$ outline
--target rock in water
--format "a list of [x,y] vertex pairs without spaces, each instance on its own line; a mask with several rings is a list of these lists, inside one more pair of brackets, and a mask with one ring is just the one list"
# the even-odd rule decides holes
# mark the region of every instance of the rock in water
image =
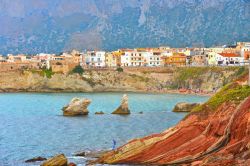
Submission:
[[182,103],[177,103],[174,108],[173,111],[174,112],[189,112],[195,107],[201,104],[196,103],[192,103],[180,102]]
[[130,114],[130,111],[128,107],[128,96],[125,94],[124,94],[121,101],[121,105],[113,112],[112,113],[112,114],[116,114],[125,115]]
[[88,106],[91,102],[91,100],[83,98],[84,99],[74,98],[73,98],[69,104],[65,107],[63,109],[63,115],[66,116],[73,116],[84,115],[88,115],[89,112],[87,108]]
[[69,163],[68,166],[78,166],[74,163]]
[[38,156],[40,157],[34,157],[36,158],[29,159],[25,161],[26,163],[33,162],[41,161],[48,160],[46,158],[42,157]]
[[86,152],[84,151],[82,152],[78,152],[75,154],[73,155],[76,156],[85,157],[86,156]]
[[98,112],[95,112],[96,115],[103,115],[105,113],[102,111]]
[[46,160],[43,164],[42,162],[41,166],[67,166],[68,164],[67,158],[66,158],[64,154],[59,154],[61,155],[54,156],[53,158]]

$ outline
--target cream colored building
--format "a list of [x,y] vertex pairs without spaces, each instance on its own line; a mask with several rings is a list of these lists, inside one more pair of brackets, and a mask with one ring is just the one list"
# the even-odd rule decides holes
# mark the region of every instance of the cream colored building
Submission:
[[117,65],[117,56],[112,53],[113,52],[109,52],[105,54],[105,63],[106,67],[116,67]]

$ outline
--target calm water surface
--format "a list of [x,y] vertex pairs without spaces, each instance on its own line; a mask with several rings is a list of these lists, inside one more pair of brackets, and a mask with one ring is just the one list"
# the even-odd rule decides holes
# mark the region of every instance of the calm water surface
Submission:
[[[119,106],[122,93],[37,93],[28,93],[8,94],[2,93],[0,96],[0,166],[5,165],[35,165],[33,164],[25,164],[24,161],[30,158],[38,156],[49,157],[59,153],[63,153],[70,157],[77,151],[84,151],[107,150],[112,147],[112,140],[115,139],[118,146],[125,143],[132,138],[145,136],[149,134],[160,132],[174,125],[185,116],[185,113],[175,113],[171,112],[175,104],[179,102],[205,102],[209,97],[194,96],[190,95],[164,94],[148,94],[128,93],[129,99],[129,104],[132,114],[128,116],[119,116],[109,114]],[[87,97],[93,101],[89,107],[90,114],[86,117],[63,117],[61,108],[69,102],[74,97]],[[75,162],[84,164],[84,158],[70,159]],[[102,111],[106,113],[105,115],[93,115],[98,111]],[[138,113],[143,110],[143,114]]]

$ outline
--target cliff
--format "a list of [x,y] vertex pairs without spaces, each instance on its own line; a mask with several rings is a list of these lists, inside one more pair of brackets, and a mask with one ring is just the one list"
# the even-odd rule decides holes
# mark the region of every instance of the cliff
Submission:
[[86,70],[83,75],[71,74],[66,75],[58,73],[47,73],[43,71],[20,71],[0,73],[0,92],[92,92],[115,91],[129,91],[152,92],[171,92],[181,88],[189,88],[194,90],[199,89],[207,92],[208,93],[213,91],[213,89],[219,89],[225,84],[236,78],[246,71],[241,67],[230,67],[226,68],[214,67],[185,67],[183,68],[128,68],[124,69],[124,72],[118,72],[112,69],[106,70]]
[[96,161],[93,163],[124,164],[172,165],[183,165],[187,164],[198,165],[250,165],[250,87],[246,85],[246,76],[244,79],[231,83],[224,87],[206,103],[194,109],[191,113],[175,126],[161,133],[133,140],[113,151],[108,152]]

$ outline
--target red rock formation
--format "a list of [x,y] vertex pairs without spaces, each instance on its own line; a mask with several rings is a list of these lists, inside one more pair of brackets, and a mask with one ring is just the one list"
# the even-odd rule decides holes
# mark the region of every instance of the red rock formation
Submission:
[[98,159],[95,163],[120,164],[147,164],[152,165],[175,164],[186,165],[184,164],[201,165],[250,165],[250,97],[247,97],[240,105],[230,101],[223,104],[213,111],[209,111],[193,112],[175,126],[162,133],[153,135],[143,138],[133,140],[113,151],[108,152]]

